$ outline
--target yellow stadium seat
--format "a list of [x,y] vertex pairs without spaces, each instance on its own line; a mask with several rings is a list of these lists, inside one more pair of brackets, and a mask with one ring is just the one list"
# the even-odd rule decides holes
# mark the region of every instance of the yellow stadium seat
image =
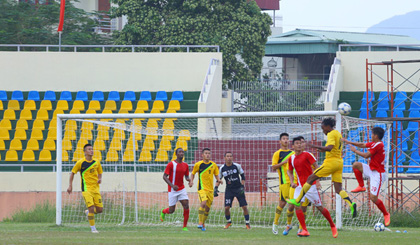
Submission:
[[[155,113],[156,114],[161,113],[161,110],[160,110],[156,108],[153,109],[149,112],[151,113]],[[159,120],[160,120],[160,119],[159,118]]]
[[3,104],[3,103],[0,99],[0,110],[3,110],[4,109]]
[[10,137],[9,130],[4,128],[0,128],[0,140],[10,140]]
[[115,162],[119,161],[119,156],[117,150],[113,149],[112,150],[110,149],[107,153],[105,161],[108,162]]
[[24,151],[22,157],[22,161],[35,161],[35,156],[33,150],[28,150],[28,149]]
[[126,111],[131,111],[133,110],[133,106],[131,101],[127,100],[123,100],[120,107],[120,111],[122,109],[128,110]]
[[170,140],[165,138],[162,138],[160,142],[159,149],[160,150],[170,151],[172,150],[172,146]]
[[123,161],[130,162],[136,161],[135,160],[135,159],[132,149],[130,150],[126,150],[123,154]]
[[178,141],[179,140],[185,140],[187,141],[191,139],[190,135],[190,131],[188,130],[181,130],[179,133]]
[[27,139],[27,135],[26,130],[22,129],[16,129],[15,132],[14,139],[26,140]]
[[9,148],[10,150],[14,150],[18,151],[22,150],[22,144],[21,140],[17,139],[13,139],[10,143],[10,147]]
[[84,129],[81,131],[80,138],[88,139],[86,140],[91,140],[93,139],[92,130],[86,129]]
[[164,103],[163,101],[159,100],[155,100],[153,103],[152,110],[155,109],[159,109],[157,110],[161,111],[165,110]]
[[93,130],[94,126],[92,122],[84,121],[83,121],[81,129],[82,130],[86,129]]
[[46,150],[55,151],[56,149],[56,145],[54,140],[52,139],[48,139],[44,141],[44,144],[43,149]]
[[24,104],[24,108],[22,109],[35,110],[36,110],[36,106],[35,101],[31,100],[26,100]]
[[52,160],[51,153],[49,150],[45,150],[45,149],[41,151],[39,155],[39,161],[50,161]]
[[158,162],[167,162],[168,160],[168,155],[167,151],[160,149],[159,149],[156,156],[155,161]]
[[134,119],[133,122],[136,127],[142,128],[142,120],[145,120],[143,119]]
[[35,129],[39,129],[43,130],[45,129],[45,125],[43,120],[37,119],[35,120],[34,120],[32,128]]
[[[138,132],[134,132],[136,133],[134,135],[135,135],[135,139],[136,141],[140,141],[142,138],[142,134]],[[130,140],[132,141],[133,138],[133,134],[131,131],[129,139]]]
[[72,161],[74,161],[74,162],[79,160],[84,157],[84,154],[83,149],[76,149],[76,150],[73,154]]
[[16,129],[20,128],[23,129],[27,130],[28,129],[28,125],[27,120],[23,119],[19,119],[16,124]]
[[125,109],[120,109],[118,113],[121,114],[125,114],[129,113],[129,111]]
[[163,132],[162,140],[165,139],[170,140],[168,141],[173,141],[174,139],[174,137],[173,130],[168,129],[164,129]]
[[[102,114],[113,114],[113,111],[109,109],[104,109],[102,112]],[[110,119],[105,119],[108,120]]]
[[[125,148],[126,152],[128,150],[133,150],[133,142],[132,138],[127,141],[126,150]],[[138,147],[138,142],[137,140],[133,141],[135,142],[135,148],[136,150],[140,147]]]
[[100,162],[102,161],[102,152],[98,150],[95,150],[93,156],[94,159]]
[[147,139],[147,137],[143,143],[142,150],[143,151],[145,150],[150,151],[154,151],[155,149],[155,144],[153,140],[151,139]]
[[156,129],[158,128],[158,124],[156,119],[149,119],[146,126],[148,128],[156,128]]
[[8,109],[15,110],[20,110],[20,106],[19,101],[15,100],[9,100],[8,103]]
[[[168,109],[166,113],[177,113],[177,111],[173,109]],[[174,118],[173,120],[175,120]]]
[[120,129],[115,129],[114,132],[113,138],[117,138],[121,140],[125,140],[126,138],[125,131]]
[[76,134],[74,130],[66,130],[64,133],[64,139],[71,140],[76,140]]
[[63,139],[62,142],[62,150],[71,151],[73,150],[72,143],[69,139]]
[[[39,144],[38,140],[32,139],[30,139],[27,143],[26,149],[28,150],[32,150],[37,151],[39,150]],[[45,143],[44,144],[45,146]]]
[[144,111],[148,111],[149,109],[149,105],[147,101],[143,100],[139,100],[137,103],[137,105],[136,110],[140,109]]
[[88,142],[86,139],[81,138],[77,143],[76,150],[78,150],[78,149],[83,151],[84,146],[89,143]]
[[109,131],[107,130],[98,130],[98,134],[96,139],[103,140],[109,140]]
[[96,111],[92,109],[88,109],[85,113],[86,114],[96,114]]
[[9,119],[4,119],[0,121],[0,129],[4,129],[11,130],[12,128],[12,127],[11,123]]
[[16,151],[14,150],[8,150],[6,153],[5,161],[18,161],[18,156]]
[[109,110],[113,111],[117,110],[116,102],[112,100],[108,100],[105,102],[105,106],[104,108],[105,110]]
[[142,151],[139,158],[139,162],[148,162],[152,161],[152,159],[151,152],[147,150],[142,150]]
[[80,110],[76,109],[72,108],[74,109],[71,109],[70,114],[80,114]]
[[117,150],[121,150],[122,148],[122,143],[120,138],[116,137],[114,137],[111,142],[109,148],[110,149]]
[[85,109],[85,105],[83,101],[79,100],[75,100],[73,103],[73,105],[72,109],[76,109],[80,111],[84,111]]
[[149,138],[153,140],[157,140],[158,139],[158,135],[157,130],[156,128],[147,128],[146,130],[147,134],[146,132],[146,138]]
[[55,129],[51,129],[48,131],[47,138],[48,139],[56,140],[57,138],[57,130]]
[[188,149],[188,145],[186,140],[178,139],[178,141],[176,143],[176,149],[179,148],[181,148],[185,151],[189,150]]
[[65,124],[65,128],[66,132],[68,130],[77,130],[77,122],[74,120],[67,120]]
[[144,110],[139,108],[137,108],[134,113],[137,114],[144,114]]
[[4,140],[1,140],[0,138],[0,150],[4,150],[3,151],[7,148],[5,148],[5,144]]
[[[41,140],[43,140],[44,139],[43,132],[41,129],[32,129],[30,139]],[[50,136],[50,132],[56,132],[56,130],[49,130],[47,138],[51,137]],[[56,138],[56,133],[53,135],[55,136],[54,139]]]
[[61,109],[56,109],[53,114],[52,120],[56,120],[57,116],[57,114],[65,114],[63,110]]
[[48,126],[49,130],[53,130],[52,129],[56,130],[57,126],[57,120],[51,120],[49,123],[49,128]]
[[101,109],[100,102],[95,100],[93,100],[89,102],[88,110],[89,109],[97,111],[100,111]]
[[94,150],[97,151],[95,150],[102,151],[106,149],[106,147],[104,141],[100,139],[96,139],[93,145]]
[[37,112],[37,114],[36,119],[45,120],[49,120],[49,118],[48,111],[45,109],[39,109]]
[[168,109],[168,110],[173,109],[171,110],[179,111],[180,109],[180,102],[177,100],[172,100],[169,102]]
[[64,100],[60,100],[57,102],[56,109],[56,110],[59,109],[64,111],[65,110],[69,110],[68,101]]
[[105,130],[109,130],[110,127],[102,124],[99,124],[97,128],[97,131]]
[[42,100],[40,105],[40,109],[43,109],[48,110],[46,111],[52,110],[52,104],[50,100]]
[[173,120],[169,119],[165,119],[163,123],[162,129],[172,129],[172,131],[175,127],[174,126]]
[[23,109],[20,114],[20,117],[18,118],[28,120],[32,120],[32,111],[28,109]]
[[3,115],[3,119],[16,120],[16,115],[14,110],[12,109],[9,109],[5,110]]
[[[125,125],[126,123],[125,119],[117,119],[116,118],[115,123],[119,123]],[[116,129],[115,127],[114,130]]]
[[69,159],[68,152],[65,150],[63,150],[62,153],[62,161],[69,161]]

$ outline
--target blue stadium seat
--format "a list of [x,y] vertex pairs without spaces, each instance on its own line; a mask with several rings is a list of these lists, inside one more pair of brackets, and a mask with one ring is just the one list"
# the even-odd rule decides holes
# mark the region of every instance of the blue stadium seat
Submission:
[[140,95],[140,99],[138,100],[142,100],[151,101],[152,99],[150,91],[142,91]]
[[56,95],[54,91],[51,91],[49,90],[45,92],[44,96],[44,100],[56,101]]
[[[419,122],[411,121],[408,123],[407,130],[410,131],[417,131],[419,128]],[[411,111],[409,115],[409,117],[414,118],[420,118],[420,112],[418,111]]]
[[403,110],[394,109],[393,113],[393,117],[404,118],[404,115]]
[[40,99],[39,92],[34,90],[33,91],[29,91],[28,96],[28,100],[39,101],[40,101]]
[[24,100],[22,91],[18,90],[16,90],[12,92],[11,100],[23,101]]
[[348,136],[350,141],[359,141],[360,139],[360,135],[358,130],[357,129],[355,130],[350,130]]
[[413,158],[411,159],[417,162],[420,162],[420,156],[418,151],[414,151],[410,154],[412,155],[409,157]]
[[412,100],[415,101],[420,101],[420,91],[415,92],[412,96]]
[[385,100],[383,100],[379,102],[377,106],[377,110],[376,108],[377,111],[382,110],[389,110],[389,102]]
[[155,100],[160,100],[166,102],[167,100],[167,95],[166,91],[158,91],[156,95],[156,96]]
[[62,91],[60,96],[60,100],[72,101],[72,96],[70,91]]
[[[369,95],[368,99],[369,97],[369,101],[375,101],[375,96],[373,92],[371,91],[369,91]],[[362,100],[366,100],[366,92],[364,92]]]
[[398,91],[396,94],[395,99],[394,97],[394,101],[405,101],[407,99],[407,95],[405,91]]
[[[403,173],[404,172],[404,168],[400,167],[397,168],[398,173]],[[389,171],[389,173],[392,173],[392,169],[390,166]],[[398,166],[403,166],[403,164],[402,163],[398,163]],[[395,171],[395,168],[394,169]]]
[[378,101],[389,101],[388,94],[388,92],[386,91],[381,91],[379,95]]
[[[361,110],[359,116],[359,118],[363,119],[367,119],[367,115],[366,110]],[[369,111],[369,118],[371,118],[371,114]]]
[[419,167],[417,168],[408,168],[407,172],[405,173],[411,173],[413,174],[420,173],[420,164],[411,160],[409,162],[409,166],[415,167]]
[[406,110],[405,101],[399,100],[395,100],[394,103],[394,110]]
[[108,96],[108,100],[119,101],[120,101],[120,96],[118,91],[110,91]]
[[92,96],[92,100],[100,101],[104,101],[104,93],[101,91],[94,91],[93,95]]
[[398,130],[396,131],[401,131],[403,129],[402,124],[402,122],[400,121],[394,121],[393,124],[393,129],[394,131]]
[[398,149],[399,148],[403,151],[407,151],[408,149],[407,139],[403,140],[405,139],[398,139],[397,142]]
[[76,100],[87,101],[88,101],[88,96],[86,91],[78,91],[76,95]]
[[2,90],[0,90],[0,100],[3,101],[7,101],[8,99],[7,100],[7,95],[6,91]]
[[124,95],[124,100],[135,101],[136,101],[136,97],[134,91],[126,91]]
[[[362,99],[360,110],[366,110],[366,101],[363,101]],[[373,107],[372,102],[369,102],[369,106],[368,104],[369,108],[369,110],[372,110]]]
[[172,96],[171,100],[177,100],[181,102],[182,102],[184,98],[183,96],[183,92],[181,91],[174,91],[172,94]]
[[378,110],[376,114],[377,119],[378,118],[381,118],[388,117],[388,114],[386,110]]
[[412,111],[414,111],[418,110],[416,111],[420,110],[420,100],[418,101],[413,100],[410,104],[410,108],[407,110]]

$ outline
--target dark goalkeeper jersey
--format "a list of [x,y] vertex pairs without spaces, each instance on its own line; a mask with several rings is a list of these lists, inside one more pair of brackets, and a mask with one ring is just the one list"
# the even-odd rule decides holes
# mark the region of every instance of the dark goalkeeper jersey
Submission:
[[236,163],[232,163],[232,165],[228,167],[225,163],[224,165],[220,167],[219,174],[220,179],[224,178],[226,183],[226,189],[230,189],[233,190],[238,189],[242,187],[240,175],[244,173],[244,172],[240,164]]

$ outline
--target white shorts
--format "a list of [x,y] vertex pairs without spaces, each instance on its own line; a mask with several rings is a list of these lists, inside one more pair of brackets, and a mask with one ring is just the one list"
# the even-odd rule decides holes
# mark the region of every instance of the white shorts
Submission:
[[363,174],[364,176],[369,178],[370,182],[370,191],[372,195],[378,196],[380,192],[382,185],[385,181],[387,176],[386,173],[387,172],[381,173],[379,173],[379,172],[375,170],[371,170],[369,166],[366,164],[362,164],[363,168]]
[[[312,185],[311,187],[302,199],[301,202],[302,204],[307,199],[315,206],[322,206],[321,199],[318,191],[316,187],[316,185]],[[303,187],[299,186],[297,187],[296,188],[294,194],[294,199],[298,198],[299,195]]]
[[185,188],[179,191],[175,191],[169,192],[168,193],[169,206],[175,206],[178,201],[184,200],[188,200],[188,195],[186,190]]

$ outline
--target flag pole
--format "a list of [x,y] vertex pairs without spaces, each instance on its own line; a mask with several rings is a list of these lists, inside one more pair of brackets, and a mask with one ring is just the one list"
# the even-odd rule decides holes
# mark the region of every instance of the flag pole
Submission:
[[61,50],[62,34],[64,21],[65,7],[65,0],[61,0],[60,5],[60,15],[58,28],[57,30],[59,34],[59,52],[61,52]]
[[61,47],[62,35],[62,31],[60,31],[59,34],[59,52],[61,52]]

